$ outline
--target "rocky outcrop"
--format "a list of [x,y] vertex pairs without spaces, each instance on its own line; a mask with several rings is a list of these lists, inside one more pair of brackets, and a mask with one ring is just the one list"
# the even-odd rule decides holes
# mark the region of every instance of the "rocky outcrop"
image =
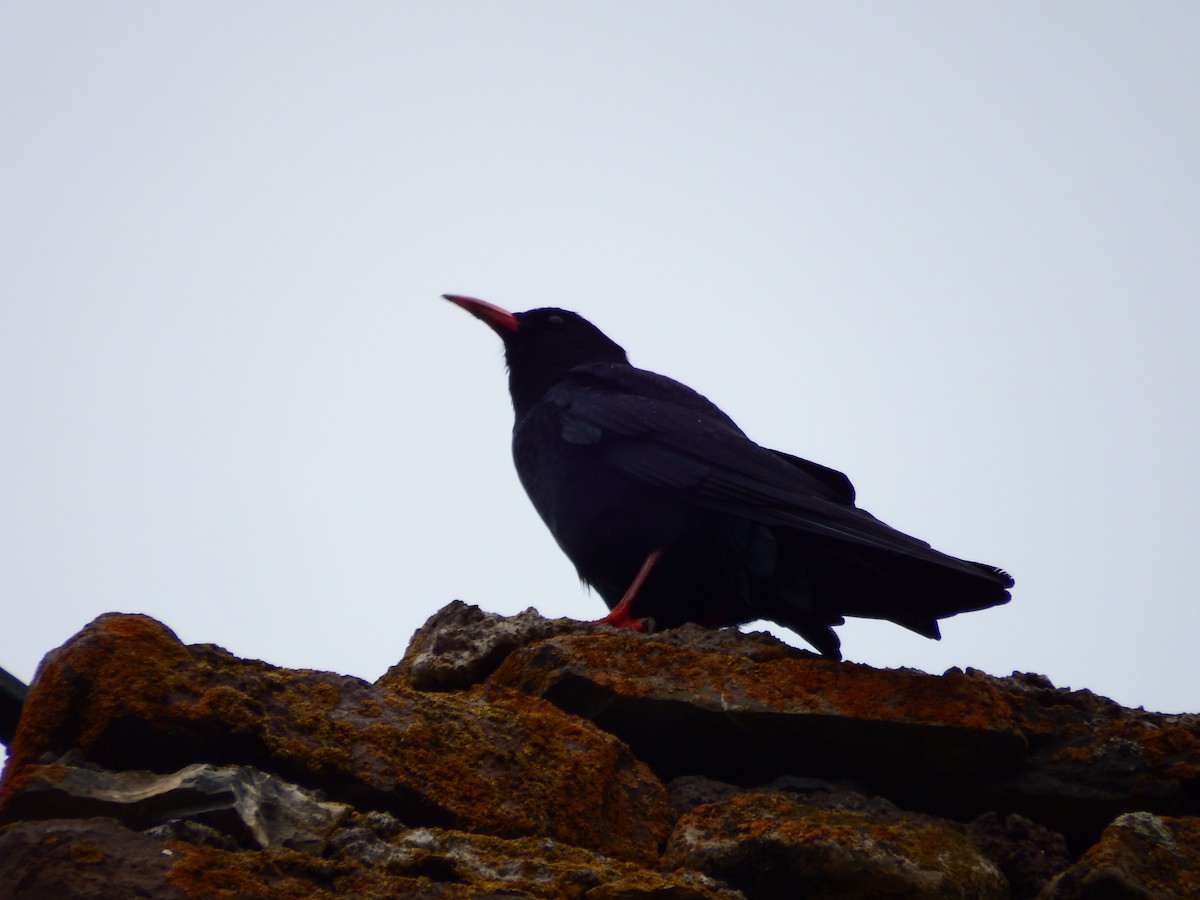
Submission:
[[252,766],[356,808],[389,812],[408,823],[473,831],[504,837],[543,836],[633,861],[652,862],[670,829],[670,812],[661,783],[616,737],[537,698],[507,690],[430,693],[375,686],[351,677],[313,671],[279,669],[255,660],[241,660],[212,645],[185,646],[162,624],[142,616],[105,615],[46,657],[31,688],[11,752],[9,773],[0,789],[0,814],[26,818],[35,800],[37,783],[55,775],[39,762],[71,753],[105,769],[173,773],[193,763]]
[[678,820],[662,863],[669,868],[683,867],[707,872],[753,897],[780,898],[819,896],[912,898],[1002,900],[1010,895],[1006,881],[996,865],[972,844],[962,829],[934,818],[890,809],[851,808],[809,802],[785,792],[741,792],[723,801],[701,805]]
[[1053,880],[1045,891],[1045,900],[1082,900],[1086,898],[1124,898],[1195,897],[1200,895],[1200,818],[1166,818],[1143,812],[1121,815],[1105,830],[1097,844],[1090,848],[1078,862]]
[[859,897],[1052,898],[1193,896],[1200,870],[1200,721],[1125,709],[1090,693],[1059,690],[1037,676],[951,671],[942,676],[827,661],[762,635],[687,627],[646,635],[526,613],[506,619],[454,602],[416,633],[403,660],[374,684],[332,673],[278,668],[207,645],[184,646],[164,625],[142,616],[104,615],[45,658],[29,690],[0,790],[0,896],[287,897],[547,897],[610,898]]

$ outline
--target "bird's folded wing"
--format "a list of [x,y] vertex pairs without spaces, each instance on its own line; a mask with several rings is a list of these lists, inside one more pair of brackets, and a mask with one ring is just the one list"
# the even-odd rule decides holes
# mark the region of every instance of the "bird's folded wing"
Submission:
[[618,472],[649,487],[678,491],[688,503],[772,526],[791,528],[835,539],[943,561],[955,559],[931,549],[927,543],[902,533],[852,505],[853,489],[842,473],[761,447],[749,439],[728,417],[703,396],[663,376],[623,366],[590,366],[581,368],[546,397],[557,413],[562,438],[571,443],[595,445],[604,460]]

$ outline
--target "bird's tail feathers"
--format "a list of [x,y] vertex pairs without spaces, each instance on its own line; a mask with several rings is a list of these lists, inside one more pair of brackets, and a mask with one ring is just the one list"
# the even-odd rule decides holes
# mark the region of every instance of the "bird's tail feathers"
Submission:
[[[1007,603],[1013,580],[1006,572],[991,566],[961,560],[931,551],[929,558],[839,542],[822,542],[814,548],[811,539],[789,547],[787,567],[803,574],[801,579],[781,579],[796,589],[779,590],[778,581],[773,606],[788,608],[803,621],[827,621],[831,617],[822,610],[834,610],[847,616],[888,620],[931,639],[941,639],[938,619]],[[784,622],[818,646],[802,627]]]

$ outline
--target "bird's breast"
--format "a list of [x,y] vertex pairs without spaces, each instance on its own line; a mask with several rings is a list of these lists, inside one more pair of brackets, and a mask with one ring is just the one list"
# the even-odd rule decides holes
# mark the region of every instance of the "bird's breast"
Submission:
[[601,570],[636,570],[649,552],[659,547],[678,542],[695,524],[697,513],[683,494],[652,488],[625,475],[606,461],[606,437],[592,444],[571,443],[563,439],[553,414],[535,411],[523,417],[513,432],[513,454],[518,475],[534,506],[564,552],[570,558],[585,579],[596,583]]

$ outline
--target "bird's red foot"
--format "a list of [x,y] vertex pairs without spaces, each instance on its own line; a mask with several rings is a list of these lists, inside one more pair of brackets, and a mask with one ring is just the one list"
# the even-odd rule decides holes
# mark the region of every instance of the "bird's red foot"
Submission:
[[596,620],[596,624],[606,624],[621,628],[628,628],[640,632],[646,632],[650,626],[650,620],[643,618],[636,618],[629,613],[634,600],[643,583],[664,552],[664,548],[660,547],[648,554],[623,597],[606,617]]
[[594,624],[605,624],[620,628],[626,628],[641,632],[647,632],[649,619],[643,618],[636,618],[629,614],[627,604],[620,604],[602,619],[594,620]]

